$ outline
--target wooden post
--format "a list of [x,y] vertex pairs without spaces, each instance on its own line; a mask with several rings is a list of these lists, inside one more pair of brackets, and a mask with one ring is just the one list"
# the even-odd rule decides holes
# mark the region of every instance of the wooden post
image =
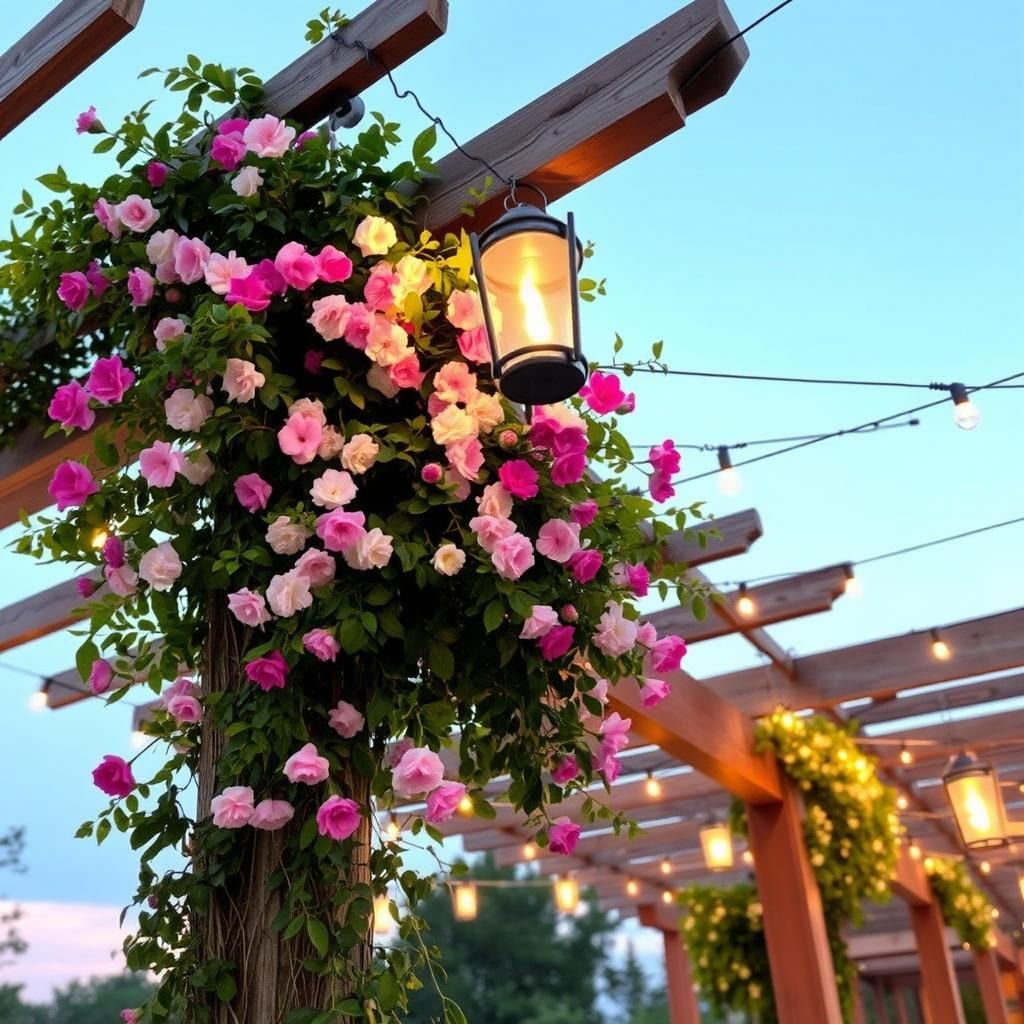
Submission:
[[868,1024],[863,1001],[863,986],[859,975],[855,977],[852,992],[852,1004],[853,1024]]
[[873,999],[875,1019],[875,1024],[889,1024],[889,1018],[885,995],[885,987],[881,978],[875,977],[872,985],[873,993]]
[[764,911],[764,927],[779,1024],[841,1024],[842,1018],[835,977],[822,910],[821,898],[807,855],[802,832],[802,809],[797,791],[789,780],[782,780],[782,800],[771,803],[746,803],[750,845],[754,858],[757,885]]
[[700,1024],[701,1018],[690,969],[688,952],[677,931],[662,931],[663,936],[670,1024]]
[[906,995],[909,990],[903,986],[899,986],[893,989],[893,1000],[896,1010],[897,1024],[909,1024],[906,1001]]
[[985,951],[975,950],[973,954],[974,966],[987,1024],[1010,1024],[1000,976],[1000,968],[995,949],[990,949]]
[[1010,1024],[1024,1024],[1024,977],[1019,970],[1012,967],[1004,967],[1001,973],[1001,984]]
[[917,943],[921,970],[923,999],[929,1024],[965,1024],[960,995],[946,938],[944,921],[937,903],[933,899],[926,904],[910,906],[911,920]]

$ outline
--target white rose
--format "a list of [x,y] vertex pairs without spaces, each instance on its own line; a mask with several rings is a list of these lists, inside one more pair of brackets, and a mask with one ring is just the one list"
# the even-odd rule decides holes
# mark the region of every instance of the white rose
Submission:
[[214,467],[208,455],[203,451],[198,450],[184,456],[182,473],[193,486],[200,486],[208,481],[214,473]]
[[248,402],[254,399],[257,389],[265,385],[265,375],[259,372],[252,362],[237,358],[228,358],[221,388],[227,393],[229,401]]
[[328,469],[320,477],[315,480],[310,492],[314,505],[331,510],[343,507],[355,497],[357,489],[349,472]]
[[286,573],[274,576],[268,585],[266,591],[266,599],[272,611],[280,617],[290,617],[298,611],[309,607],[313,601],[308,578],[294,569]]
[[317,455],[326,461],[334,458],[342,452],[345,442],[344,435],[334,427],[326,426],[323,431],[320,443],[317,450]]
[[412,255],[407,255],[399,261],[394,270],[399,279],[402,294],[414,293],[421,294],[428,290],[432,283],[428,263]]
[[232,190],[241,197],[250,197],[255,195],[264,182],[256,166],[245,166],[236,174],[231,183]]
[[432,559],[432,564],[436,571],[445,576],[454,576],[464,567],[466,559],[466,553],[453,543],[445,543],[437,549]]
[[170,543],[164,543],[144,553],[139,566],[139,576],[152,586],[155,591],[167,591],[179,577],[182,571],[182,564],[178,555]]
[[174,229],[166,229],[152,234],[146,244],[146,254],[151,263],[155,265],[161,264],[173,259],[175,246],[180,236]]
[[211,400],[206,395],[196,395],[191,388],[178,388],[165,401],[164,406],[167,423],[175,429],[186,432],[193,432],[199,429],[212,413],[214,408]]
[[505,416],[499,397],[476,391],[472,396],[466,406],[466,410],[476,423],[478,431],[485,432],[490,430],[504,421]]
[[343,551],[343,557],[350,568],[364,571],[373,568],[383,568],[391,558],[393,551],[393,538],[384,534],[379,528],[373,528],[362,536],[357,543]]
[[344,446],[341,452],[341,461],[345,469],[355,474],[364,474],[373,465],[379,453],[379,446],[369,434],[361,433],[353,436]]
[[312,533],[299,524],[293,523],[288,517],[281,515],[269,527],[266,533],[265,538],[273,551],[278,554],[287,555],[295,554],[302,550]]
[[359,248],[364,257],[375,255],[385,255],[397,241],[397,234],[393,225],[384,218],[376,216],[368,216],[358,225],[353,237],[353,241]]
[[316,418],[322,427],[326,427],[326,416],[324,410],[323,403],[319,400],[314,400],[307,398],[302,398],[293,402],[288,411],[289,415],[301,415]]

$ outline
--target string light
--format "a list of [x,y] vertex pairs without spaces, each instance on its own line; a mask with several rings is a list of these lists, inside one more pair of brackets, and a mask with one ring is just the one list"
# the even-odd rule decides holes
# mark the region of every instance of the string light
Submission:
[[534,842],[530,841],[523,845],[522,853],[524,860],[529,861],[535,860],[538,854],[538,847]]
[[719,466],[718,478],[720,491],[726,496],[735,496],[742,492],[743,486],[742,480],[732,463],[728,447],[722,446],[717,449],[717,455]]
[[628,896],[635,897],[639,895],[640,887],[638,882],[635,879],[631,878],[626,881],[625,890]]
[[657,799],[661,797],[663,792],[663,788],[659,780],[653,776],[653,772],[649,771],[647,777],[645,784],[645,792],[648,797],[652,799]]
[[753,618],[757,612],[757,607],[756,603],[749,593],[745,583],[739,584],[739,591],[735,606],[738,614],[745,618]]
[[906,745],[902,745],[899,752],[899,761],[902,765],[907,766],[913,764],[915,759],[912,751],[907,748]]
[[387,824],[386,829],[388,837],[391,841],[397,841],[401,834],[401,828],[397,819],[394,813],[392,813]]
[[903,811],[907,810],[909,806],[909,802],[906,796],[902,794],[898,794],[896,801],[896,805],[899,810]]
[[745,849],[742,854],[742,859],[745,865],[752,866],[754,863],[754,857],[752,853],[749,849]]
[[570,875],[565,877],[556,877],[553,884],[553,890],[554,900],[557,910],[566,914],[575,912],[580,902],[579,886],[575,878]]
[[993,906],[991,909],[991,915],[994,920],[999,918],[1000,914],[999,910]]
[[663,859],[660,861],[659,868],[660,872],[664,875],[668,875],[672,873],[672,863],[667,859]]
[[921,848],[915,843],[911,843],[908,848],[908,852],[911,858],[916,861],[920,861],[922,856]]
[[961,429],[969,431],[974,429],[979,424],[981,416],[979,411],[968,395],[967,389],[963,383],[955,382],[949,386],[950,396],[954,404],[954,421]]
[[29,711],[38,712],[45,710],[48,705],[48,698],[45,689],[40,689],[33,692],[29,697],[27,704]]
[[459,921],[471,921],[476,919],[478,912],[478,897],[476,885],[471,882],[454,884],[452,892],[454,918]]
[[98,550],[103,548],[109,538],[109,534],[107,530],[101,526],[92,531],[89,539],[89,543],[92,548]]
[[951,660],[952,655],[952,651],[948,644],[941,638],[937,629],[934,628],[930,630],[931,646],[931,652],[934,658],[941,661]]
[[935,866],[935,860],[931,857],[925,857],[923,863],[924,868],[926,873],[930,873],[934,870]]
[[668,905],[672,904],[674,901],[674,897],[672,892],[665,890],[662,894],[662,902]]
[[459,812],[465,816],[470,816],[473,812],[473,802],[470,796],[466,793],[459,801],[457,808]]
[[982,874],[988,876],[991,872],[992,868],[991,863],[986,860],[982,860],[979,864],[979,869]]
[[390,932],[395,922],[390,909],[390,899],[385,893],[374,898],[373,905],[373,930],[375,934],[382,935]]
[[863,594],[863,586],[860,580],[856,577],[852,565],[846,565],[844,568],[845,580],[844,591],[845,595],[854,599],[860,598]]

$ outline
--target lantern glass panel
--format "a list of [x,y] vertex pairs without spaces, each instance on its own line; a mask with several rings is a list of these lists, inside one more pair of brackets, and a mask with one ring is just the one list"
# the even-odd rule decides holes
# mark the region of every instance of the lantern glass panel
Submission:
[[994,771],[982,770],[954,776],[945,780],[946,792],[964,843],[969,848],[981,848],[1005,845],[1006,833],[999,783]]
[[727,824],[716,823],[707,826],[701,830],[699,835],[706,866],[712,870],[725,870],[732,867],[734,860],[731,831]]

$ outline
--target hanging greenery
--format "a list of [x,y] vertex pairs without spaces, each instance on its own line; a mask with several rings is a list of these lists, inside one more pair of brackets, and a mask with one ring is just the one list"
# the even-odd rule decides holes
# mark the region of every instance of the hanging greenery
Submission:
[[[863,921],[863,901],[885,903],[890,897],[889,880],[897,862],[900,828],[896,812],[896,791],[880,782],[876,773],[876,759],[860,750],[853,737],[857,724],[838,725],[820,716],[800,717],[780,708],[757,724],[756,750],[772,752],[803,794],[806,810],[803,833],[808,854],[821,894],[824,914],[845,1019],[850,1020],[855,966],[848,956],[842,935],[846,926],[857,926]],[[727,888],[690,887],[680,897],[695,923],[691,927],[696,947],[686,935],[694,962],[706,959],[708,966],[701,981],[702,989],[712,1001],[717,991],[721,1006],[737,1008],[746,1005],[751,981],[770,999],[770,978],[760,925],[755,929],[742,914],[731,914],[729,934],[736,945],[715,950],[710,947],[724,934],[706,918],[716,907],[747,906],[756,900],[756,894],[746,892],[750,885]],[[759,955],[747,963],[760,966],[764,973],[742,979],[730,968],[752,944],[760,948]],[[742,805],[734,805],[734,828],[745,831]],[[774,1020],[774,1015],[762,1010],[762,1020]],[[709,930],[715,933],[715,941],[706,939]]]
[[960,941],[975,949],[983,951],[995,947],[995,938],[991,905],[984,895],[972,881],[964,863],[960,859],[931,856],[924,859],[924,868],[934,895],[940,907],[944,922],[955,931]]

